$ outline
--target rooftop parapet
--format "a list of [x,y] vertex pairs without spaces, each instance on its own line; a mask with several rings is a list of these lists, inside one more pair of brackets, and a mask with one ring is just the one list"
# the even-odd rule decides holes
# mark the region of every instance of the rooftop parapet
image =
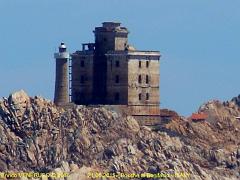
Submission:
[[113,28],[120,27],[121,23],[117,22],[103,22],[102,25],[104,28]]
[[129,55],[136,55],[140,56],[138,55],[147,56],[147,55],[154,56],[160,56],[160,51],[146,51],[138,50],[130,51],[124,50],[126,51],[109,51],[105,54],[108,55],[112,55],[110,54],[118,55],[116,54],[124,55],[122,54]]
[[94,34],[96,32],[116,32],[129,33],[129,32],[126,27],[121,27],[121,23],[115,22],[103,22],[102,25],[102,27],[96,27],[94,31],[93,30]]

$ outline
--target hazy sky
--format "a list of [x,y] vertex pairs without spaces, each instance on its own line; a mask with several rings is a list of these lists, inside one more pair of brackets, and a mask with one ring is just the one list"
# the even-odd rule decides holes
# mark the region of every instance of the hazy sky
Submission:
[[93,30],[95,26],[101,26],[102,21],[119,21],[130,30],[129,39],[130,44],[141,50],[160,50],[162,55],[161,60],[160,77],[161,81],[160,85],[161,107],[173,109],[183,115],[188,115],[198,109],[199,105],[211,99],[227,100],[240,93],[239,73],[240,65],[239,57],[240,49],[240,0],[234,0],[128,0],[41,0],[37,1],[29,0],[0,0],[0,82],[0,96],[6,96],[15,90],[24,89],[29,95],[40,95],[53,100],[55,65],[53,55],[61,41],[65,42],[71,52],[81,48],[81,42],[94,42]]

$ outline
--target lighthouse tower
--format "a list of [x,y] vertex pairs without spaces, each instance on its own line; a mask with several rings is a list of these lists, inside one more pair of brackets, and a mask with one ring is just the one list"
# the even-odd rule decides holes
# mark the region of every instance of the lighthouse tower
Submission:
[[67,53],[67,48],[65,44],[64,43],[61,43],[60,47],[59,45],[59,52],[58,52],[54,54],[54,58],[56,59],[56,73],[55,86],[54,103],[57,105],[64,105],[68,103],[69,102],[68,89],[68,60],[70,56],[68,52]]

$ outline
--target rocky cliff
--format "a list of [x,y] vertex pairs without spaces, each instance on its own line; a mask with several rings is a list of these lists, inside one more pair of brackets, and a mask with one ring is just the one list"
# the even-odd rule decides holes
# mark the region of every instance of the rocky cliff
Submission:
[[[178,173],[188,173],[188,179],[236,179],[240,178],[239,174],[240,160],[240,139],[238,138],[240,134],[240,125],[239,120],[235,118],[240,114],[240,110],[239,106],[240,98],[235,98],[228,102],[211,101],[201,106],[199,111],[208,114],[208,119],[203,122],[193,122],[187,119],[175,116],[171,121],[162,127],[158,131],[154,131],[147,127],[138,125],[137,121],[130,116],[124,116],[113,111],[108,110],[103,107],[95,107],[75,106],[63,108],[57,107],[50,101],[39,97],[29,97],[24,91],[20,91],[0,100],[0,172],[56,172],[63,171],[70,174],[69,179],[87,179],[88,172],[108,172],[115,173],[120,172],[128,174],[133,173],[139,174],[147,172],[153,174],[161,173],[171,175]],[[174,179],[174,177],[169,177],[169,179]]]

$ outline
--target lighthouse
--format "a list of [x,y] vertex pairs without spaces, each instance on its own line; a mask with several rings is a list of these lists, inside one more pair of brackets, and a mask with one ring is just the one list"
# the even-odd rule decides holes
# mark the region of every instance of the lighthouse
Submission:
[[62,42],[59,47],[59,52],[53,54],[56,61],[56,69],[55,84],[54,103],[57,105],[64,105],[68,103],[69,102],[68,89],[68,60],[70,56],[68,52],[67,53],[67,48],[65,44]]

